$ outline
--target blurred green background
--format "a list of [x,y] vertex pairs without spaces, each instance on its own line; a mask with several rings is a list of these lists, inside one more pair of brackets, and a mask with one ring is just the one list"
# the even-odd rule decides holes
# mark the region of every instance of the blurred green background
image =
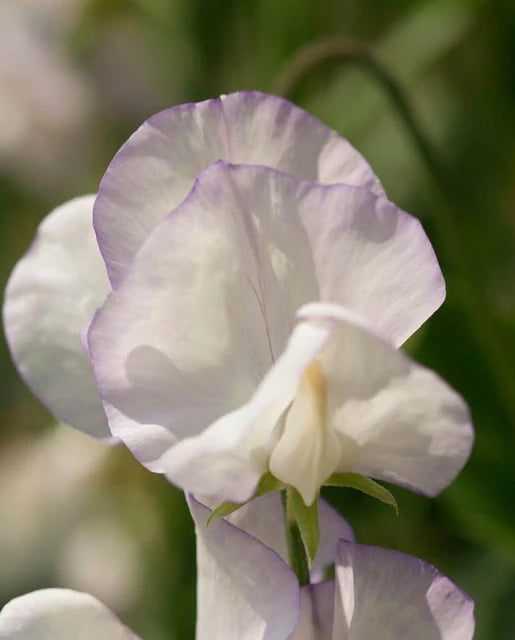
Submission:
[[[405,91],[421,128],[434,151],[445,186],[438,186],[405,124],[377,81],[361,67],[332,64],[316,69],[297,87],[293,99],[347,137],[368,158],[392,199],[422,220],[439,256],[449,290],[444,306],[409,343],[408,350],[454,385],[471,404],[477,440],[471,460],[456,482],[434,501],[394,488],[401,514],[349,490],[328,491],[327,496],[350,519],[359,541],[399,549],[431,561],[474,596],[477,603],[477,640],[515,639],[515,205],[515,5],[511,2],[471,0],[422,1],[348,0],[0,0],[0,223],[1,227],[0,282],[3,287],[14,264],[30,244],[39,221],[55,206],[79,193],[94,192],[109,160],[132,131],[152,113],[181,102],[194,101],[240,89],[274,90],[290,56],[306,44],[338,36],[366,41]],[[65,586],[90,591],[112,606],[137,633],[148,640],[193,639],[195,584],[193,529],[180,492],[140,467],[124,449],[110,450],[66,427],[56,426],[17,376],[2,337],[0,401],[0,601],[43,586]]]

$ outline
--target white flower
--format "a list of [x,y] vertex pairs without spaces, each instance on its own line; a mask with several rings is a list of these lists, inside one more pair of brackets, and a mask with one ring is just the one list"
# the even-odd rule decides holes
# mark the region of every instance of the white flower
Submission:
[[16,177],[33,187],[36,182],[48,188],[48,184],[61,184],[73,174],[69,170],[82,168],[84,164],[83,153],[75,153],[76,149],[88,139],[87,130],[95,111],[95,98],[88,79],[71,62],[62,50],[85,3],[80,0],[0,0],[0,116],[2,123],[0,134],[0,166],[3,171],[16,171]]
[[65,589],[44,589],[27,594],[11,601],[0,611],[0,640],[72,640],[132,640],[139,639],[117,619],[111,611],[91,595]]
[[[389,203],[371,169],[349,143],[285,100],[257,93],[240,93],[194,105],[183,105],[153,117],[130,138],[106,172],[94,208],[94,222],[99,245],[114,288],[85,335],[94,307],[101,304],[109,288],[90,225],[92,198],[79,199],[54,212],[42,225],[37,243],[16,268],[8,286],[4,309],[6,332],[16,362],[33,389],[62,420],[104,438],[108,433],[87,357],[88,348],[111,433],[125,443],[142,463],[190,491],[241,501],[251,495],[261,475],[270,468],[277,477],[298,488],[307,504],[313,501],[321,484],[334,472],[354,471],[393,481],[433,496],[462,469],[473,439],[465,405],[442,381],[394,350],[443,302],[444,284],[434,253],[418,221]],[[302,311],[301,323],[295,328],[297,309],[314,300],[325,304]],[[213,162],[221,157],[241,165]]]

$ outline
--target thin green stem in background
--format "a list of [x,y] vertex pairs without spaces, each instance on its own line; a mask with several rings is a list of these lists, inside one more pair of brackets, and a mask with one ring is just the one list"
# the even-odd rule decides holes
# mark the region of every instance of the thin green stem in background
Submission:
[[449,173],[442,160],[434,150],[418,122],[410,103],[399,83],[374,55],[366,44],[358,41],[338,37],[309,44],[298,51],[286,62],[275,84],[275,92],[290,98],[310,74],[321,67],[333,63],[353,64],[364,68],[384,89],[402,120],[435,182],[440,195],[441,206],[435,208],[436,228],[446,259],[455,269],[465,294],[463,304],[468,315],[471,329],[489,367],[492,378],[496,383],[501,399],[515,427],[515,369],[502,337],[503,330],[491,312],[487,295],[478,286],[480,274],[474,258],[463,241],[453,211],[465,209],[459,191],[449,177]]
[[293,514],[291,503],[291,497],[288,489],[284,489],[280,491],[285,521],[285,529],[288,553],[290,565],[297,576],[300,586],[304,586],[310,583],[309,565],[306,551],[297,522]]

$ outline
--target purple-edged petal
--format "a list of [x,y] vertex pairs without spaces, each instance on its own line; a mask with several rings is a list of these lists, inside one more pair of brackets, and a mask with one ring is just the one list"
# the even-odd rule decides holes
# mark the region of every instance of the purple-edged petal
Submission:
[[299,586],[296,576],[276,552],[242,530],[223,520],[217,520],[206,526],[210,511],[190,496],[189,503],[191,512],[196,525],[198,586],[197,593],[197,640],[226,640],[230,638],[241,640],[287,640],[299,620]]
[[[473,435],[468,408],[462,398],[434,373],[418,365],[406,355],[372,332],[351,313],[334,305],[313,304],[300,310],[299,315],[305,322],[327,327],[331,335],[315,358],[322,381],[319,391],[325,415],[311,425],[313,430],[324,428],[338,433],[341,445],[341,457],[336,472],[355,472],[396,483],[432,496],[437,494],[455,478],[467,460],[473,443]],[[270,466],[272,473],[281,480],[296,487],[308,502],[317,490],[316,478],[309,474],[309,458],[297,455],[303,441],[294,441],[291,427],[286,419],[286,427],[272,454]],[[331,460],[321,459],[320,466],[326,465],[327,476],[334,471]],[[290,444],[286,449],[283,440]]]
[[33,391],[57,418],[92,435],[102,438],[110,436],[105,415],[99,398],[83,338],[95,310],[104,300],[109,290],[108,278],[97,245],[92,223],[93,195],[74,199],[53,211],[40,225],[33,245],[15,267],[6,289],[3,310],[6,335],[13,358],[21,374]]
[[[288,640],[332,640],[334,609],[334,600],[335,584],[333,580],[317,584],[307,585],[301,588],[300,599],[300,617],[298,625],[292,635]],[[360,640],[368,640],[368,638],[363,638]]]
[[319,300],[341,304],[367,318],[380,333],[388,337],[398,347],[409,337],[439,308],[445,297],[445,283],[432,247],[419,221],[398,208],[384,197],[377,197],[370,190],[340,186],[341,187],[311,189],[299,204],[299,213],[310,244],[310,250],[320,291]]
[[[218,162],[203,173],[190,197],[157,227],[135,258],[131,270],[118,290],[114,291],[92,324],[88,337],[96,376],[113,433],[121,438],[142,462],[161,471],[157,458],[178,438],[199,434],[214,421],[245,404],[283,347],[294,320],[294,310],[299,301],[312,298],[316,288],[313,275],[307,268],[301,227],[288,227],[288,215],[280,208],[271,208],[271,179],[277,176],[263,169],[250,168],[240,173]],[[292,191],[297,183],[289,179],[286,186]]]
[[474,632],[474,604],[471,598],[431,565],[417,558],[390,550],[342,541],[339,545],[337,559],[335,612],[333,640],[362,640],[372,638],[403,640],[471,640]]
[[[381,262],[391,260],[391,238],[387,237],[390,248],[383,253],[383,217],[374,208],[382,209],[384,201],[363,188],[344,186],[319,186],[264,167],[234,166],[217,162],[201,174],[186,201],[159,223],[136,256],[120,287],[113,292],[93,323],[88,337],[97,380],[112,431],[127,444],[142,463],[154,470],[164,472],[176,483],[198,493],[206,493],[205,483],[224,497],[238,501],[249,496],[266,461],[272,429],[295,392],[302,370],[298,368],[288,379],[289,393],[267,386],[275,400],[270,413],[261,401],[245,407],[268,370],[284,349],[299,305],[319,298],[328,286],[339,302],[348,299],[357,311],[363,311],[357,292],[361,281],[365,311],[375,297],[381,302],[381,314],[372,320],[383,328],[394,328],[397,339],[407,325],[399,320],[402,312],[386,300],[392,292],[391,281],[397,279],[403,295],[411,288],[402,284],[416,260],[411,254],[392,271]],[[321,235],[312,225],[311,212],[314,207],[321,218],[347,220],[342,230],[339,269],[325,277]],[[361,255],[374,262],[374,251],[383,256],[373,263],[389,277],[360,280]],[[239,472],[254,445],[259,421],[260,452],[254,460],[252,474],[240,483]],[[226,453],[229,482],[237,488],[237,494],[225,486],[212,485],[221,475],[219,462]],[[419,302],[406,293],[404,315],[410,316],[410,304],[420,310]],[[416,288],[424,289],[424,279],[420,273]],[[360,216],[369,221],[366,230],[359,221]],[[394,213],[400,220],[410,216]],[[429,261],[429,270],[439,267]]]
[[239,92],[200,103],[180,105],[157,114],[144,123],[121,148],[104,175],[95,206],[95,222],[99,243],[113,286],[119,286],[134,255],[158,222],[181,202],[190,190],[198,174],[218,158],[233,163],[262,164],[294,175],[300,178],[325,183],[346,183],[374,189],[378,193],[383,192],[380,184],[365,160],[348,142],[301,109],[281,98],[257,92]]
[[108,608],[91,595],[65,589],[45,589],[21,596],[10,601],[0,612],[0,640],[76,640],[139,640],[126,626],[124,626]]

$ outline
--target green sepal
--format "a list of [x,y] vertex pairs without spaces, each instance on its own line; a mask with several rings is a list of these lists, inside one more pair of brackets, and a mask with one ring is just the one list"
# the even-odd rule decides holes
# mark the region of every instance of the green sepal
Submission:
[[288,490],[290,496],[292,513],[297,523],[308,558],[310,567],[311,567],[317,552],[319,544],[318,495],[312,505],[307,506],[298,491],[291,487]]
[[247,501],[240,503],[225,501],[221,502],[212,512],[207,521],[207,527],[211,522],[228,516],[250,502],[254,499],[269,492],[283,489],[285,485],[270,473],[266,473],[262,477],[253,496]]
[[399,511],[396,500],[392,494],[384,487],[367,476],[355,473],[338,473],[330,476],[324,484],[327,486],[334,486],[352,488],[360,491],[380,501],[393,507],[398,515]]

